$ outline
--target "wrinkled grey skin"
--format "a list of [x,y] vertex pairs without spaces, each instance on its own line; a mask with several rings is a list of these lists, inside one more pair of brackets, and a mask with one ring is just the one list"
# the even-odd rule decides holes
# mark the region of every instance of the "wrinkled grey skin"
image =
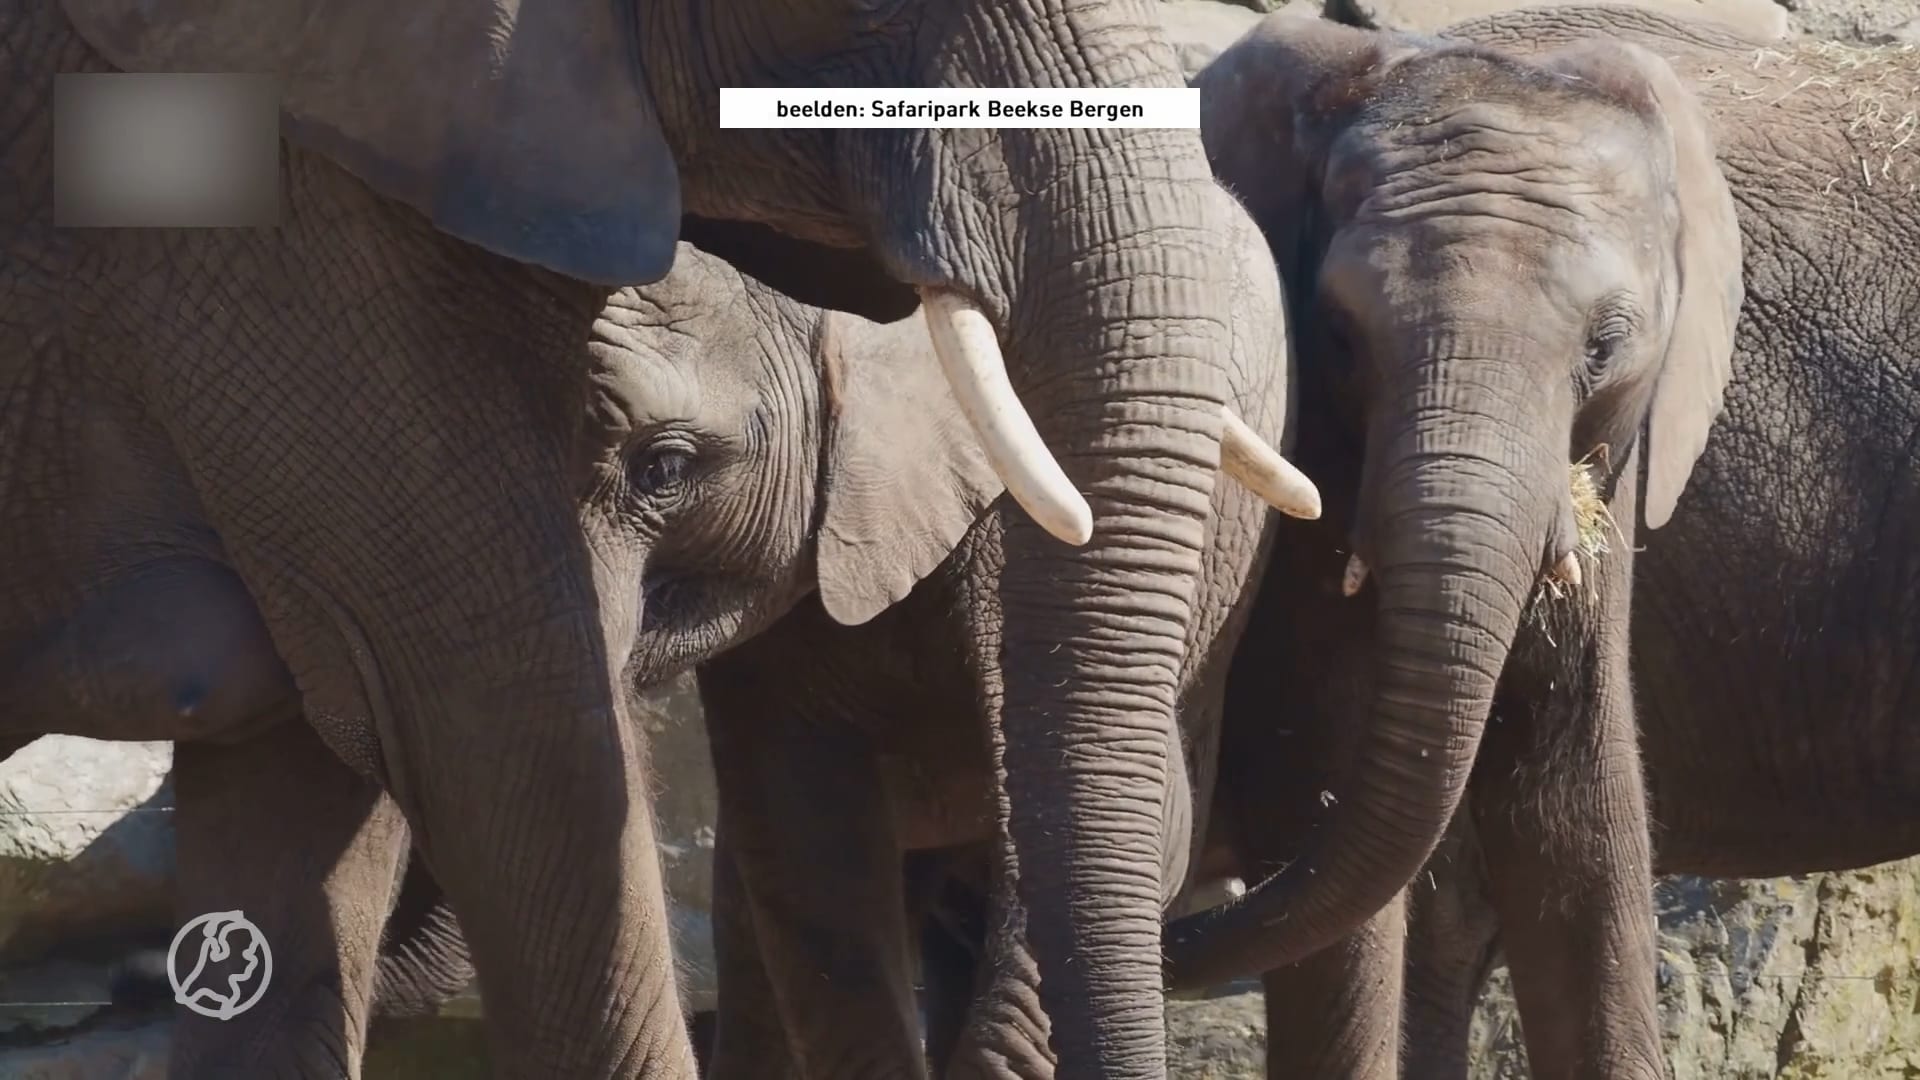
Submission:
[[[579,414],[547,354],[577,355],[610,285],[658,279],[684,225],[783,290],[903,315],[920,285],[975,298],[999,332],[1014,385],[1094,515],[1094,541],[1069,549],[1009,509],[993,619],[974,634],[990,657],[986,709],[1008,734],[994,882],[1001,907],[1024,917],[1066,1074],[1135,1078],[1165,1071],[1153,950],[1166,753],[1227,398],[1228,270],[1217,251],[1240,210],[1215,186],[1194,133],[1168,130],[722,131],[713,125],[722,85],[1180,85],[1179,70],[1142,0],[1036,0],[893,5],[564,0],[521,4],[164,0],[32,0],[3,14],[8,191],[0,330],[15,425],[52,441],[81,421],[44,402],[94,401],[102,473],[0,477],[18,493],[139,516],[141,544],[79,546],[45,514],[12,518],[3,646],[21,655],[7,688],[35,728],[231,738],[297,706],[347,768],[305,778],[305,801],[337,813],[253,906],[275,903],[314,860],[371,883],[398,867],[403,815],[470,932],[503,1071],[511,1075],[681,1075],[690,1061],[674,1009],[640,761],[614,685],[638,623],[688,591],[651,555],[639,589],[619,590],[574,497],[592,474],[561,433]],[[50,76],[115,68],[140,71],[262,70],[285,75],[290,225],[270,234],[58,233],[46,227]],[[335,1058],[356,1046],[377,917],[318,904],[355,973],[315,981],[305,1010]],[[304,735],[188,751],[197,805],[217,807],[225,776],[309,761]],[[745,618],[721,579],[694,589],[714,629],[653,659],[695,660]],[[1139,815],[1103,818],[1085,838],[1050,827],[1085,812],[1119,776],[1138,778]],[[255,1076],[308,1044],[227,1030],[215,1036]],[[215,861],[245,838],[212,826],[182,850]],[[895,573],[853,616],[869,615],[912,583]],[[1123,662],[1100,642],[1147,621]],[[101,381],[86,394],[28,392],[71,377]],[[233,907],[212,884],[182,904]],[[348,173],[423,216],[380,205]],[[171,622],[138,625],[125,613],[156,611]]]
[[[1001,547],[998,518],[955,515],[936,524],[938,533],[964,536],[908,596],[865,625],[838,625],[816,596],[698,672],[722,809],[716,851],[714,918],[721,985],[712,1077],[925,1075],[907,934],[954,887],[978,904],[985,900],[992,819],[992,731],[977,707],[986,665],[970,635]],[[917,320],[878,328],[848,316],[831,316],[840,328],[827,351],[846,360],[782,374],[799,407],[773,416],[772,436],[790,441],[793,464],[827,463],[820,480],[793,479],[820,500],[818,578],[823,595],[848,586],[846,560],[862,550],[835,539],[861,536],[867,545],[898,547],[900,523],[927,519],[950,488],[978,487],[974,503],[992,496],[999,484],[973,456],[956,456],[938,424],[960,424],[935,377],[935,361]],[[1257,581],[1269,518],[1264,504],[1234,483],[1216,489],[1196,628],[1181,682],[1181,737],[1167,749],[1177,767],[1163,807],[1162,878],[1167,895],[1188,881],[1188,853],[1203,824],[1212,777],[1224,668]],[[1279,326],[1280,284],[1252,227],[1244,235],[1234,320],[1236,411],[1278,447],[1287,421],[1287,350]],[[463,954],[459,934],[430,877],[416,865],[389,928],[377,1006],[383,1014],[403,1015],[436,1007],[457,990]],[[1054,1065],[1030,961],[981,1002],[991,1022],[962,1033],[972,982],[931,1014],[954,1026],[953,1075],[1052,1076]],[[860,410],[857,382],[820,383],[827,371],[918,372],[920,387],[886,381],[881,409]],[[836,424],[822,437],[805,419],[822,407]],[[877,489],[891,493],[883,504],[870,493],[852,517],[844,500]],[[768,381],[763,374],[732,381],[742,391]],[[902,885],[902,859],[924,868]]]
[[[1271,241],[1301,324],[1302,465],[1335,489],[1322,522],[1283,526],[1229,695],[1215,863],[1256,883],[1242,903],[1176,921],[1167,932],[1171,983],[1191,987],[1292,964],[1368,925],[1425,863],[1475,776],[1474,817],[1489,858],[1506,861],[1508,947],[1521,1002],[1554,1001],[1527,1030],[1530,1059],[1542,1075],[1660,1076],[1654,1006],[1650,860],[1628,673],[1630,575],[1636,534],[1665,522],[1718,409],[1742,286],[1733,208],[1699,106],[1656,55],[1614,43],[1586,43],[1525,57],[1272,16],[1200,74],[1206,142],[1218,174],[1247,201]],[[1273,996],[1274,1024],[1341,1061],[1391,1060],[1395,1043],[1340,1015],[1394,990],[1391,976],[1328,995]],[[1569,463],[1587,461],[1614,524],[1583,545],[1569,488]],[[1391,964],[1399,944],[1385,931],[1310,960],[1309,965]],[[1541,580],[1576,547],[1581,585]],[[1350,552],[1370,569],[1355,597],[1341,595]]]
[[[1912,331],[1920,317],[1920,216],[1913,195],[1920,159],[1885,149],[1895,139],[1868,109],[1896,119],[1919,106],[1920,58],[1890,51],[1849,56],[1783,46],[1757,61],[1753,47],[1719,30],[1639,13],[1565,9],[1472,22],[1455,32],[1508,49],[1551,49],[1575,37],[1604,32],[1660,51],[1702,99],[1740,216],[1746,290],[1724,409],[1668,526],[1647,535],[1636,560],[1632,620],[1633,668],[1657,873],[1765,877],[1859,867],[1920,853],[1920,762],[1911,745],[1920,614],[1912,584],[1920,558],[1920,480],[1909,466],[1920,421],[1920,357]],[[1542,906],[1580,896],[1589,875],[1560,856],[1518,858],[1487,835],[1510,802],[1484,761],[1469,792],[1473,813],[1455,819],[1450,858],[1436,858],[1411,890],[1404,987],[1384,950],[1341,963],[1333,952],[1267,980],[1275,1019],[1294,1003],[1344,997],[1367,1005],[1351,1023],[1365,1041],[1394,1046],[1402,990],[1408,1075],[1465,1078],[1471,1009],[1501,948],[1513,967],[1533,1067],[1536,1032],[1565,1027],[1581,981],[1609,960],[1591,943],[1574,942],[1554,967],[1527,929]],[[1392,1076],[1314,1038],[1307,1023],[1290,1024],[1270,1075]],[[1547,771],[1564,747],[1534,735],[1522,758],[1564,797],[1592,774]],[[1385,917],[1347,944],[1399,936]]]
[[[615,293],[622,332],[605,338],[609,393],[629,400],[621,423],[636,430],[668,425],[697,442],[753,444],[754,459],[709,477],[660,532],[660,543],[678,548],[674,572],[689,580],[726,579],[741,600],[758,609],[782,612],[796,603],[833,628],[816,595],[842,593],[885,578],[902,559],[920,576],[942,563],[1000,490],[945,386],[920,315],[889,324],[799,305],[705,253],[685,247],[672,274],[660,284]],[[431,1012],[466,984],[468,955],[456,918],[424,862],[410,862],[382,944],[375,1008],[383,1016]],[[780,638],[795,616],[775,620],[766,635]],[[898,624],[894,608],[867,627]],[[1283,383],[1274,383],[1275,404],[1284,407]]]
[[[950,881],[983,895],[996,809],[993,776],[1007,736],[983,720],[980,707],[991,662],[971,636],[978,619],[996,619],[990,582],[1004,556],[1002,527],[990,517],[971,530],[954,555],[903,601],[863,627],[837,626],[818,603],[805,602],[763,634],[698,669],[719,795],[714,923],[720,982],[712,1077],[721,1080],[784,1076],[836,1080],[930,1076],[914,991],[920,926],[933,900],[901,875],[910,852],[949,861],[922,884],[937,890]],[[1225,671],[1266,551],[1267,507],[1235,483],[1216,487],[1194,624],[1180,678],[1179,733],[1167,750],[1176,778],[1152,816],[1163,824],[1161,892],[1150,898],[1157,909],[1186,883],[1192,839],[1204,826]],[[935,1034],[930,1046],[933,1074],[956,1077],[1045,1077],[1057,1074],[1037,974],[1018,943],[1019,929],[989,903],[983,910],[984,977],[927,1010],[945,1021],[970,997],[989,1023]],[[1235,294],[1234,408],[1278,446],[1286,417],[1286,344],[1274,333],[1281,286],[1258,234],[1248,229]],[[1139,814],[1131,791],[1117,787],[1093,815]],[[995,937],[1020,962],[1009,978],[992,968]]]
[[[417,468],[441,484],[491,451],[515,450],[539,479],[531,432],[551,440],[551,488],[502,486],[493,521],[512,522],[511,507],[558,498],[569,508],[623,671],[597,656],[610,696],[607,727],[581,729],[577,760],[548,763],[563,791],[541,791],[538,776],[484,776],[498,797],[574,815],[569,830],[617,830],[625,848],[614,865],[635,899],[661,898],[644,785],[613,795],[586,782],[591,758],[638,756],[624,691],[751,633],[815,587],[819,573],[881,579],[937,522],[901,512],[896,501],[929,504],[928,489],[956,501],[954,537],[998,491],[930,359],[919,317],[887,326],[803,306],[684,246],[672,276],[653,286],[594,294],[570,351],[519,335],[564,328],[561,290],[545,323],[474,319],[450,339],[444,311],[466,298],[408,294],[406,280],[368,280],[371,313],[399,319],[418,302],[467,360],[458,387],[394,361],[400,377],[438,386],[445,407],[477,424],[472,445],[425,448],[421,462],[385,446],[397,498]],[[59,551],[43,550],[32,579],[15,569],[10,595],[82,593],[73,621],[49,642],[16,652],[9,715],[87,735],[165,737],[192,720],[210,725],[176,746],[180,906],[186,913],[240,907],[274,946],[276,983],[261,1004],[231,1021],[177,1021],[171,1069],[186,1077],[280,1075],[357,1076],[370,997],[390,1013],[416,1011],[465,981],[449,912],[424,900],[415,874],[394,894],[410,840],[457,902],[477,874],[432,826],[410,830],[389,799],[323,742],[328,725],[278,722],[257,731],[220,726],[235,717],[293,719],[297,689],[269,651],[247,668],[214,632],[258,617],[235,588],[226,607],[208,606],[228,555],[161,434],[138,412],[146,379],[190,378],[186,364],[152,373],[129,359],[130,371],[49,364],[40,375],[63,390],[13,432],[17,467],[74,508]],[[578,936],[551,934],[514,955],[534,991],[667,954],[665,913],[656,907],[623,924],[578,913]],[[464,259],[474,254],[351,184],[339,185],[322,224],[289,224],[316,254],[343,259],[379,228]],[[670,965],[658,964],[604,1024],[686,1043]],[[471,902],[458,905],[487,994],[527,915]],[[816,525],[868,530],[877,521],[914,523],[891,550],[814,555]],[[562,1071],[657,1075],[692,1066],[670,1056],[595,1062],[595,1045],[566,1044]],[[486,256],[506,287],[496,310],[517,321],[531,313],[515,295],[566,284]],[[509,983],[495,1059],[507,1075],[533,1073],[509,1040],[530,1039]],[[508,850],[524,818],[465,805],[459,824]],[[384,408],[329,357],[325,367],[342,411]],[[541,901],[568,904],[563,883],[597,880],[602,866],[583,857],[542,886]],[[58,682],[101,641],[96,626],[130,635],[105,654],[115,664]],[[459,784],[463,754],[442,747],[414,784]],[[828,510],[818,506],[822,441],[837,448],[833,477],[849,485]],[[921,467],[894,472],[856,430],[884,432]],[[468,745],[494,738],[501,771],[524,752],[510,733],[461,732]],[[529,379],[519,357],[492,351],[514,341],[541,348],[549,367]],[[182,675],[212,689],[184,716],[170,714]],[[167,535],[197,542],[158,564],[134,557]],[[326,180],[324,164],[294,164],[294,197]],[[830,410],[819,374],[830,344],[842,372]],[[424,528],[424,503],[394,508],[393,528]],[[83,440],[50,439],[37,424],[83,426]],[[470,689],[447,706],[478,716],[484,703]],[[100,580],[87,567],[119,558],[129,569]],[[666,605],[656,579],[669,572],[680,589]],[[498,394],[489,410],[461,400],[486,389]],[[24,544],[30,522],[13,519],[8,544]],[[428,553],[449,539],[421,537],[406,548]],[[111,711],[76,708],[98,692]],[[568,858],[567,841],[553,838],[549,858]],[[75,486],[113,482],[101,498]],[[263,433],[246,444],[284,452]],[[389,953],[374,970],[384,923]],[[438,592],[471,588],[429,577]],[[267,479],[301,475],[290,461]],[[276,425],[301,412],[268,411]],[[201,608],[160,600],[199,597]]]

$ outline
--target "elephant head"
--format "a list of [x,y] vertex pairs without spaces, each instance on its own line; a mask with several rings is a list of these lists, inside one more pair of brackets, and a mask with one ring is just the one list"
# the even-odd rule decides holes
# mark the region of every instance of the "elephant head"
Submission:
[[1225,431],[1232,260],[1220,257],[1246,212],[1214,183],[1195,131],[1135,128],[720,130],[716,123],[721,86],[1184,86],[1147,0],[941,0],[878,5],[862,0],[709,5],[695,0],[545,0],[479,5],[443,0],[63,0],[74,25],[111,62],[130,71],[258,71],[283,78],[287,137],[334,158],[376,190],[413,206],[445,230],[497,253],[608,285],[658,279],[680,230],[710,238],[752,274],[796,297],[827,292],[867,313],[901,314],[923,297],[955,394],[1010,497],[997,611],[978,631],[993,668],[984,695],[1004,735],[1003,898],[1024,905],[1063,1068],[1124,1077],[1161,1071],[1157,967],[1147,942],[1158,936],[1158,861],[1113,854],[1159,846],[1156,816],[1088,814],[1117,782],[1157,807],[1210,499]]
[[1591,461],[1606,493],[1643,460],[1646,527],[1666,521],[1719,410],[1743,288],[1735,212],[1701,108],[1663,61],[1641,48],[1597,39],[1526,57],[1443,39],[1417,39],[1274,15],[1222,54],[1200,75],[1205,143],[1219,176],[1242,196],[1265,229],[1304,332],[1300,362],[1310,408],[1332,410],[1344,449],[1362,462],[1348,516],[1346,594],[1355,596],[1370,579],[1377,599],[1371,701],[1349,790],[1310,852],[1233,905],[1173,926],[1168,958],[1175,983],[1194,986],[1284,965],[1346,935],[1393,897],[1427,859],[1460,800],[1521,616],[1545,577],[1578,590],[1583,576],[1569,466]]

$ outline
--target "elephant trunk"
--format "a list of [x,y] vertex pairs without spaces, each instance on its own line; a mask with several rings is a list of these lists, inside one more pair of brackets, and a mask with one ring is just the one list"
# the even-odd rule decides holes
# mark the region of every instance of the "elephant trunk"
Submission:
[[[442,784],[433,768],[415,771],[419,844],[459,917],[489,1016],[489,1045],[501,1076],[607,1078],[641,1075],[692,1080],[697,1073],[680,1012],[661,880],[637,726],[619,707],[568,708],[550,695],[517,701],[517,720],[496,722],[487,734],[425,749],[449,760],[464,754],[467,766],[457,782]],[[491,793],[485,809],[475,813],[474,790]],[[513,729],[550,729],[533,738],[509,733]],[[478,701],[462,717],[483,715]],[[543,823],[566,822],[564,831]]]
[[1186,650],[1212,473],[1196,464],[1217,453],[1221,419],[1217,403],[1178,403],[1174,383],[1190,389],[1217,360],[1170,350],[1128,361],[1136,394],[1097,403],[1098,433],[1066,463],[1100,525],[1087,547],[1067,550],[1022,515],[1004,515],[997,664],[1001,680],[997,730],[1000,827],[1006,846],[1001,898],[1022,914],[1060,1077],[1147,1077],[1165,1075],[1158,954],[1169,795],[1175,699]]
[[[999,504],[1000,557],[991,591],[965,605],[997,775],[996,928],[989,943],[990,980],[957,1059],[991,1073],[1049,1071],[1065,1080],[1155,1078],[1166,1075],[1159,955],[1163,850],[1175,701],[1192,629],[1201,554],[1226,432],[1235,264],[1221,242],[1257,235],[1245,214],[1215,182],[1196,132],[1169,128],[865,131],[839,140],[837,169],[868,245],[892,278],[920,289],[930,317],[976,310],[957,338],[990,339],[1004,350],[1004,388],[993,365],[942,361],[1010,496]],[[952,0],[918,29],[919,75],[928,86],[1185,86],[1177,63],[1146,3]],[[1260,449],[1236,446],[1230,468],[1298,512],[1318,512],[1313,496]],[[1058,476],[1032,450],[1057,458]]]
[[1561,508],[1539,493],[1552,491],[1549,466],[1558,461],[1560,502],[1565,503],[1565,442],[1537,436],[1503,418],[1542,415],[1533,395],[1502,384],[1501,375],[1521,365],[1482,359],[1451,341],[1409,367],[1398,397],[1371,425],[1356,548],[1372,569],[1378,598],[1371,714],[1359,735],[1349,787],[1336,795],[1332,821],[1306,854],[1232,904],[1177,920],[1167,931],[1168,983],[1177,990],[1203,987],[1285,966],[1347,936],[1392,899],[1425,864],[1457,808],[1471,771],[1498,680],[1543,565],[1543,552]]
[[[1190,636],[1201,553],[1225,434],[1232,266],[1194,237],[1233,235],[1230,202],[1195,156],[1193,176],[1150,184],[1057,179],[1025,188],[1074,194],[1076,202],[1035,211],[1045,220],[1081,223],[1085,235],[1057,236],[1006,281],[960,285],[982,298],[1006,347],[1008,377],[1033,415],[1036,430],[1089,510],[1092,530],[1078,547],[1057,540],[1032,515],[1003,500],[997,592],[971,607],[973,641],[996,758],[998,856],[992,981],[964,1051],[1002,1059],[1050,1049],[1059,1077],[1146,1078],[1166,1075],[1159,960],[1164,835],[1175,702]],[[1164,162],[1173,148],[1149,143],[1139,152]]]

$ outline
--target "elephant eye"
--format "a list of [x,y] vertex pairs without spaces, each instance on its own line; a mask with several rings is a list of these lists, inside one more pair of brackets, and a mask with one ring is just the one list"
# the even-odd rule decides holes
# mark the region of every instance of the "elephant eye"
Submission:
[[654,498],[670,495],[679,490],[692,470],[694,456],[692,447],[678,440],[654,443],[636,454],[629,468],[630,483],[634,491],[645,497]]
[[1611,312],[1595,321],[1589,335],[1586,350],[1586,366],[1589,377],[1597,379],[1606,372],[1617,352],[1631,337],[1634,331],[1634,320],[1625,312]]

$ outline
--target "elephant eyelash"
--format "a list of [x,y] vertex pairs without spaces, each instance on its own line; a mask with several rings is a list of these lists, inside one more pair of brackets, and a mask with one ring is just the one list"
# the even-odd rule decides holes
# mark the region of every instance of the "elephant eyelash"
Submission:
[[701,458],[698,449],[691,440],[677,436],[665,436],[650,441],[630,454],[626,466],[626,477],[629,490],[638,497],[652,501],[671,501],[682,495],[696,480]]
[[1610,360],[1620,338],[1595,335],[1590,337],[1586,347],[1586,364],[1589,374],[1596,375],[1602,373]]
[[1635,320],[1627,312],[1613,311],[1596,320],[1589,335],[1586,348],[1586,365],[1589,375],[1596,377],[1604,372],[1619,347],[1631,338],[1635,329]]

